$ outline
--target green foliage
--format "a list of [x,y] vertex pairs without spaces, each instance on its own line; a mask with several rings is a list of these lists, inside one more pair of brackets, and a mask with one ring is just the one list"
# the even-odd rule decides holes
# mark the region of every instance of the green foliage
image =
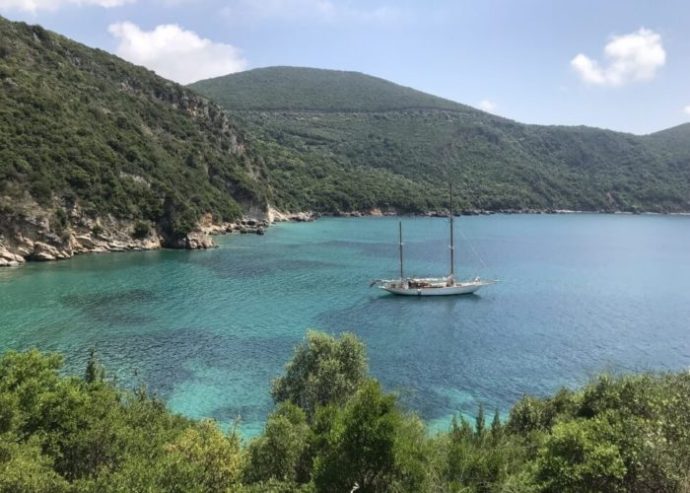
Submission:
[[84,380],[88,383],[98,383],[102,382],[105,378],[105,370],[103,366],[98,359],[96,354],[95,349],[91,349],[85,372]]
[[510,417],[507,425],[510,430],[515,433],[526,434],[533,431],[544,431],[550,429],[559,417],[565,415],[574,415],[579,404],[579,398],[570,391],[566,389],[561,389],[554,397],[546,399],[538,399],[533,397],[527,396],[514,405],[510,412]]
[[446,207],[448,179],[455,183],[458,208],[495,210],[562,209],[597,211],[690,211],[689,126],[683,126],[643,137],[592,128],[525,125],[365,75],[347,72],[273,66],[192,84],[192,88],[220,103],[241,121],[269,170],[276,203],[288,209],[307,208],[324,211],[381,208],[416,211]]
[[484,407],[482,403],[480,403],[477,414],[475,418],[475,431],[478,436],[482,437],[485,431],[485,422]]
[[69,224],[67,215],[64,209],[59,208],[55,211],[53,224],[51,225],[53,230],[59,235],[63,233],[67,228]]
[[331,212],[379,208],[407,212],[419,212],[447,207],[447,182],[455,183],[458,209],[514,210],[555,209],[674,212],[690,210],[690,149],[687,125],[642,137],[590,128],[524,125],[363,74],[283,67],[254,70],[194,84],[193,89],[220,102],[232,115],[185,88],[99,50],[93,50],[41,28],[0,19],[0,171],[0,194],[16,201],[30,194],[43,208],[56,211],[50,226],[64,241],[70,229],[70,206],[77,205],[92,218],[108,215],[135,222],[137,237],[145,237],[144,223],[157,229],[175,241],[193,229],[202,215],[208,213],[221,220],[236,220],[244,209],[271,204],[283,209]]
[[310,331],[301,345],[296,348],[294,356],[285,368],[285,374],[273,382],[272,395],[276,403],[287,401],[291,402],[303,409],[309,419],[313,417],[317,407],[332,404],[342,404],[355,393],[366,378],[367,368],[365,349],[362,343],[352,334],[344,334],[338,339],[320,332]]
[[163,208],[164,212],[161,221],[163,229],[169,236],[175,239],[182,237],[188,232],[193,229],[198,219],[198,215],[192,207],[190,207],[182,200],[167,196],[165,200]]
[[246,480],[250,483],[265,482],[273,480],[284,482],[307,482],[309,479],[310,457],[308,456],[310,443],[312,439],[311,433],[304,411],[290,402],[281,403],[277,410],[268,418],[263,435],[251,442],[248,450],[249,462],[246,472]]
[[619,450],[610,438],[615,432],[605,420],[588,420],[584,421],[572,421],[556,424],[537,457],[537,480],[542,483],[542,491],[547,492],[586,493],[591,491],[612,492],[625,491],[623,484],[626,469]]
[[135,468],[146,471],[147,481],[156,481],[155,468],[146,469],[145,465],[163,454],[164,445],[180,434],[188,424],[187,420],[169,414],[164,406],[144,395],[132,395],[118,390],[110,384],[97,379],[87,384],[83,379],[60,376],[62,361],[58,355],[43,355],[34,350],[26,353],[7,352],[0,359],[0,472],[0,486],[8,491],[107,491],[98,484],[116,470],[116,474]]
[[143,221],[137,221],[134,226],[134,230],[132,235],[134,238],[141,239],[146,238],[150,234],[151,228],[149,224]]
[[503,429],[498,409],[496,409],[491,425],[490,430],[491,435],[494,440],[498,440],[503,432]]
[[[352,334],[337,338],[312,332],[297,350],[279,386],[290,398],[280,399],[261,434],[243,447],[236,432],[225,433],[210,419],[196,422],[174,415],[144,391],[126,392],[104,379],[104,370],[92,351],[83,379],[64,375],[60,356],[36,352],[7,352],[0,357],[0,493],[70,493],[189,492],[290,493],[349,492],[356,486],[358,492],[567,493],[586,492],[687,493],[690,481],[690,374],[602,375],[577,391],[563,390],[548,398],[525,397],[515,405],[505,425],[497,412],[488,427],[480,405],[473,424],[463,417],[453,419],[449,432],[430,436],[419,418],[400,409],[395,395],[384,392],[376,381],[367,378],[363,346]],[[323,393],[326,379],[332,377],[346,397]]]
[[368,112],[427,108],[455,110],[463,105],[392,83],[382,79],[355,72],[340,71],[295,67],[270,67],[251,70],[194,83],[190,87],[204,94],[214,94],[222,105],[230,110],[325,111]]
[[[36,26],[10,22],[0,17],[0,87],[0,192],[21,200],[27,191],[44,207],[51,208],[64,203],[76,203],[92,217],[108,215],[154,225],[168,224],[175,235],[187,233],[205,212],[228,221],[240,217],[242,206],[265,205],[269,193],[264,166],[245,146],[243,135],[220,108],[178,85],[161,78],[141,67],[136,67],[102,51],[89,48]],[[67,227],[69,219],[62,207],[58,207],[51,225],[59,235]],[[163,207],[168,197],[183,216],[173,218]]]
[[313,475],[317,491],[324,492],[350,491],[356,484],[362,493],[397,491],[417,492],[425,490],[424,451],[424,436],[423,427],[417,427],[405,422],[416,418],[407,417],[397,408],[395,396],[382,392],[377,382],[370,381],[363,385],[342,410],[321,413],[317,419],[326,420],[319,427],[326,430],[319,443],[314,465]]
[[213,421],[203,420],[184,431],[174,442],[165,447],[167,454],[164,460],[164,473],[162,479],[163,491],[186,493],[220,493],[230,491],[233,486],[239,484],[242,465],[239,437],[234,433],[228,436],[222,433]]
[[5,493],[59,493],[68,491],[68,483],[53,470],[51,462],[49,458],[41,454],[40,441],[35,438],[23,443],[17,443],[16,439],[6,435],[0,435],[0,492]]
[[[525,472],[526,453],[520,438],[504,433],[499,421],[494,420],[490,433],[486,433],[483,426],[473,426],[463,417],[459,420],[453,418],[449,435],[437,438],[438,446],[444,454],[439,468],[450,491],[477,492],[510,491],[528,492],[532,487],[532,478],[521,473]],[[481,405],[475,420],[477,424],[482,421],[481,414],[483,408]]]

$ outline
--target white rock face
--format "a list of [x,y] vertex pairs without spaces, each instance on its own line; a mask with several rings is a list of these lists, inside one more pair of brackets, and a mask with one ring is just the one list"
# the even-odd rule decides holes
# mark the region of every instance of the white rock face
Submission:
[[188,249],[205,249],[212,248],[216,247],[216,246],[212,238],[207,234],[201,231],[195,231],[187,234],[186,239],[185,238],[186,243],[185,247]]
[[29,257],[31,260],[42,261],[49,261],[64,258],[64,254],[58,251],[58,249],[44,242],[36,241],[34,244],[34,249]]
[[315,220],[315,215],[311,212],[297,212],[295,213],[283,212],[275,208],[269,207],[266,216],[268,224],[276,222],[288,222],[292,221],[297,222],[309,222]]
[[[200,220],[196,229],[181,238],[173,240],[166,238],[151,224],[145,237],[135,237],[141,229],[138,222],[117,219],[111,216],[94,217],[87,214],[77,205],[63,209],[69,219],[67,227],[57,228],[54,220],[57,210],[63,207],[56,204],[53,208],[41,207],[28,196],[19,204],[12,204],[15,212],[11,220],[0,223],[0,267],[21,265],[27,261],[52,261],[70,258],[79,254],[99,252],[119,252],[131,250],[150,250],[164,247],[191,249],[205,249],[217,247],[211,235],[234,232],[263,234],[272,221],[314,221],[314,214],[307,212],[285,213],[272,209],[266,211],[256,207],[248,211],[246,216],[234,223],[216,222],[211,214],[205,214]],[[10,199],[0,196],[0,205]]]
[[0,267],[20,265],[28,260],[41,261],[51,261],[71,258],[72,256],[85,253],[133,250],[145,250],[161,248],[163,239],[152,225],[148,234],[142,238],[134,238],[137,222],[117,219],[111,216],[94,218],[83,212],[79,206],[75,205],[65,211],[69,220],[68,226],[57,229],[54,220],[58,206],[51,208],[42,207],[28,196],[18,202],[13,202],[7,197],[0,196],[0,205],[11,203],[12,216],[0,222]]
[[7,266],[14,266],[19,265],[25,262],[25,260],[23,256],[11,252],[4,247],[0,245],[0,265]]

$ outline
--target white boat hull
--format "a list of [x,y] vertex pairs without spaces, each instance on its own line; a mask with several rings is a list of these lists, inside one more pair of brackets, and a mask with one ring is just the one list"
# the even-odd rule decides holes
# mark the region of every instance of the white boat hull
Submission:
[[446,296],[471,294],[488,285],[493,284],[497,281],[489,280],[484,280],[479,277],[462,281],[455,278],[455,256],[453,220],[452,193],[451,187],[450,200],[449,222],[450,230],[450,274],[444,277],[404,277],[402,220],[399,224],[399,233],[400,277],[396,279],[380,279],[372,281],[370,286],[376,286],[392,294],[406,296]]
[[393,294],[408,296],[444,296],[470,294],[474,293],[484,286],[489,285],[494,283],[494,281],[480,280],[475,281],[457,282],[453,285],[440,287],[409,287],[401,286],[396,283],[384,283],[378,286],[382,289]]

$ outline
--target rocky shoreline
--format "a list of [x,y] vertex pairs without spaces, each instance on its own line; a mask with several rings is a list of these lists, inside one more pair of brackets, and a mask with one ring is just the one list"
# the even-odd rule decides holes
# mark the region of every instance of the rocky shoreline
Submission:
[[[33,210],[34,215],[26,214],[9,228],[7,224],[0,231],[0,267],[14,267],[22,265],[29,261],[52,261],[68,259],[79,254],[151,250],[163,248],[184,249],[207,249],[217,247],[212,236],[223,234],[254,234],[263,235],[271,224],[279,222],[310,222],[322,217],[376,217],[406,215],[393,210],[374,209],[363,211],[340,211],[329,213],[304,212],[288,213],[269,207],[266,212],[256,211],[234,222],[216,223],[210,214],[202,217],[197,228],[181,238],[170,240],[163,237],[153,226],[144,223],[118,220],[111,217],[92,219],[84,217],[77,209],[72,210],[69,218],[71,226],[60,235],[55,231],[48,214],[40,214]],[[661,214],[652,212],[595,211],[510,209],[492,211],[471,209],[458,211],[457,216],[468,216],[502,214]],[[441,210],[410,214],[423,217],[447,217],[448,211]],[[690,215],[690,213],[665,213],[671,215]]]
[[284,221],[301,222],[313,221],[317,215],[308,212],[286,213],[270,209],[265,214],[260,211],[234,222],[216,224],[210,214],[203,216],[195,229],[181,238],[167,239],[151,224],[143,222],[123,221],[111,217],[101,218],[88,218],[76,207],[69,211],[69,217],[62,219],[67,225],[60,227],[56,226],[55,211],[47,211],[32,204],[13,217],[4,219],[0,225],[0,267],[18,267],[31,260],[39,262],[65,260],[79,254],[153,250],[162,248],[185,249],[207,249],[216,247],[212,235],[235,233],[263,235],[271,223]]
[[[508,215],[530,214],[535,215],[557,215],[580,214],[637,215],[657,215],[680,216],[690,216],[690,212],[664,212],[642,211],[619,211],[599,210],[595,211],[560,209],[502,209],[494,210],[472,209],[466,209],[455,212],[455,216],[466,216],[495,215],[499,214]],[[448,217],[448,211],[446,210],[406,213],[399,213],[396,211],[381,211],[377,208],[370,211],[359,211],[323,213],[311,213],[315,218],[322,217],[348,217],[391,216],[438,217]]]

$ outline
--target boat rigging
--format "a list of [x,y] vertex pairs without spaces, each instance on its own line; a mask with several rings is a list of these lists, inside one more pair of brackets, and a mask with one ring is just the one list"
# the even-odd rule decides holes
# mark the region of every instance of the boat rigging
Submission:
[[399,247],[400,275],[399,279],[373,281],[371,285],[397,295],[418,296],[437,296],[471,294],[483,287],[496,283],[498,281],[478,278],[463,280],[456,279],[455,270],[454,216],[452,198],[452,189],[451,187],[449,206],[450,264],[449,275],[442,277],[429,277],[425,278],[415,277],[405,277],[404,270],[403,248],[404,248],[403,238],[402,221],[399,222]]

